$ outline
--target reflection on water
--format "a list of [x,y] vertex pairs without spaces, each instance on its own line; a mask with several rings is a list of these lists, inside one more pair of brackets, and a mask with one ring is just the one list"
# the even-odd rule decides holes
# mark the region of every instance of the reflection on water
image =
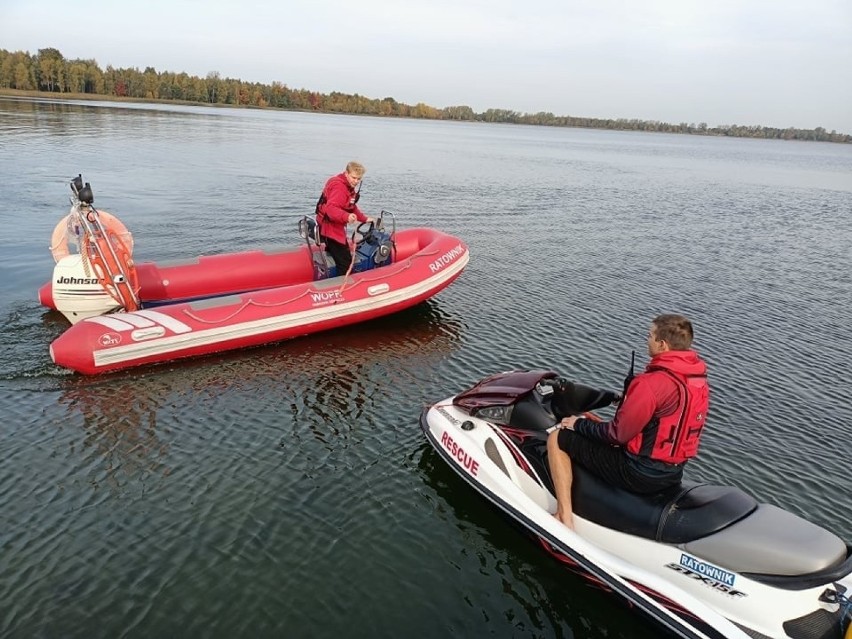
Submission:
[[[135,384],[90,383],[80,382],[81,378],[74,378],[73,382],[62,385],[71,386],[62,392],[59,400],[69,413],[78,413],[82,416],[85,436],[81,443],[86,447],[91,447],[103,461],[107,473],[110,477],[118,469],[129,476],[138,477],[151,473],[168,473],[167,461],[168,443],[158,438],[156,419],[159,395],[150,394],[155,390],[149,383],[142,393]],[[165,392],[169,389],[161,384],[160,392]]]
[[[86,434],[84,445],[93,447],[104,459],[109,474],[118,469],[132,477],[154,472],[168,473],[168,441],[158,437],[158,415],[167,404],[220,395],[236,389],[250,394],[268,388],[281,389],[291,420],[308,424],[317,439],[326,442],[361,419],[385,378],[393,376],[404,380],[407,385],[416,384],[420,372],[450,357],[460,344],[461,324],[441,311],[436,301],[427,301],[406,311],[357,326],[295,339],[281,344],[158,365],[102,376],[60,376],[60,403],[70,415],[80,415]],[[346,421],[338,420],[338,415],[347,415]]]

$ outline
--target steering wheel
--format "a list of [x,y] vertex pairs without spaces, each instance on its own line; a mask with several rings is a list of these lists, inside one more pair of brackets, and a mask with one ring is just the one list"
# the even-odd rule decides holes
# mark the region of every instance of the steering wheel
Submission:
[[[360,244],[364,242],[369,242],[375,229],[375,221],[360,222],[353,233],[353,238],[356,242],[356,244]],[[356,239],[356,235],[360,235],[360,238]]]

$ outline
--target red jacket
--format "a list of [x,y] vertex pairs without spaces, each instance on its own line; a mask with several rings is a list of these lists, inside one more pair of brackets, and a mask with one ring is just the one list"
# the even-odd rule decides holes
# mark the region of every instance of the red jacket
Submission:
[[[587,419],[580,419],[575,424],[575,430],[581,435],[621,446],[633,454],[674,464],[681,463],[696,452],[707,409],[709,392],[706,382],[706,365],[693,350],[664,352],[652,358],[644,372],[633,379],[613,419],[608,422],[597,422]],[[667,438],[685,413],[690,413],[682,418],[691,422],[677,442],[688,435],[692,440],[686,448],[687,454],[683,454],[683,446],[676,446]],[[688,378],[700,380],[698,384],[686,383]],[[696,419],[701,423],[699,428],[693,428]],[[660,428],[662,422],[665,428]]]
[[320,235],[336,241],[342,244],[347,244],[346,227],[350,213],[354,213],[359,222],[365,222],[368,218],[358,207],[355,203],[356,190],[349,185],[345,172],[330,178],[326,183],[316,209],[316,217],[320,230]]

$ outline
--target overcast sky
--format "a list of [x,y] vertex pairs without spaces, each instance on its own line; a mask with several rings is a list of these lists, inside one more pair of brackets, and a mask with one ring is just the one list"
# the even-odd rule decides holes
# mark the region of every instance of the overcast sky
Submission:
[[116,0],[0,0],[0,49],[36,53],[39,48],[55,47],[67,58],[95,59],[100,67],[147,67],[202,76],[216,70],[221,76],[325,92],[338,91],[439,107],[467,104],[478,112],[491,108],[603,118],[631,118],[716,125],[737,124],[826,129],[852,134],[852,0],[424,0],[147,0],[141,3]]

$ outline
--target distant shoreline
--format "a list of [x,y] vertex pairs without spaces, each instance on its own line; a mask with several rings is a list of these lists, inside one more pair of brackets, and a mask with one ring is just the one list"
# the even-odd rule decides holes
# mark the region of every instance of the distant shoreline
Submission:
[[156,99],[85,93],[61,93],[45,91],[11,89],[7,88],[0,88],[0,96],[7,97],[15,97],[36,98],[55,101],[68,100],[94,101],[124,103],[149,104],[178,104],[188,106],[201,106],[271,110],[284,110],[272,107],[261,107],[253,105],[241,105],[214,103],[168,99]]
[[196,101],[178,99],[146,98],[106,94],[62,92],[5,88],[0,87],[0,97],[32,98],[55,101],[70,100],[141,104],[151,104],[216,107],[342,115],[353,115],[410,119],[438,119],[444,121],[457,121],[480,122],[488,124],[523,124],[533,126],[550,126],[558,128],[577,128],[601,130],[615,130],[698,135],[708,137],[725,137],[828,142],[846,144],[852,143],[852,135],[832,132],[831,139],[812,139],[798,135],[786,136],[770,136],[755,134],[758,130],[803,132],[808,130],[788,129],[784,130],[770,127],[739,127],[740,132],[728,127],[707,128],[696,130],[691,127],[684,129],[673,128],[651,129],[644,126],[644,121],[581,119],[582,123],[556,124],[536,121],[536,116],[516,114],[516,118],[490,120],[484,119],[427,117],[412,115],[370,113],[366,112],[343,112],[336,110],[242,104]]

